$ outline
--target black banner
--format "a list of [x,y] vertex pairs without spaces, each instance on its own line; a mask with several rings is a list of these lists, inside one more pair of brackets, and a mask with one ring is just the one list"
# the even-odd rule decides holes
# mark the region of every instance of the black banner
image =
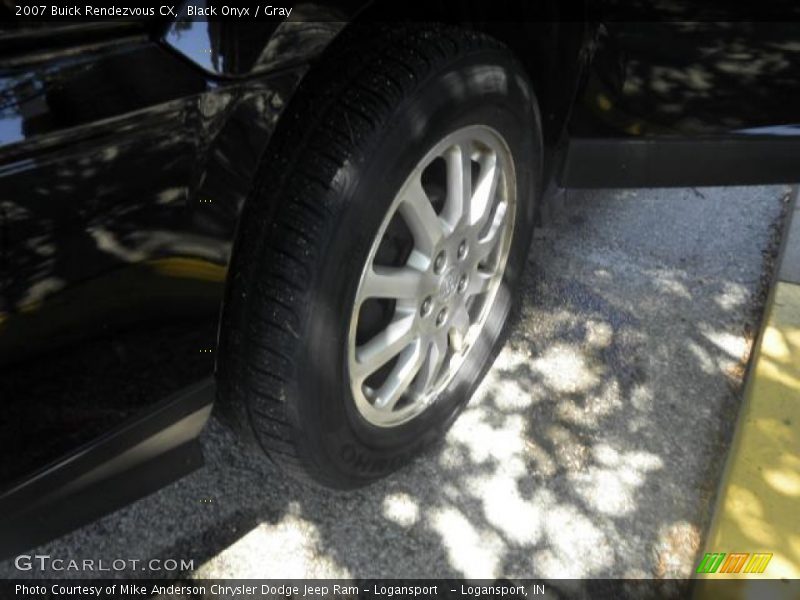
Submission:
[[343,599],[388,600],[406,599],[425,600],[514,599],[536,598],[557,599],[629,599],[672,598],[723,599],[750,598],[791,599],[800,598],[800,580],[738,579],[710,579],[705,580],[649,579],[621,579],[559,580],[555,579],[439,580],[332,580],[184,579],[175,581],[142,579],[135,580],[87,579],[0,580],[0,594],[1,598],[69,600],[88,598],[101,598],[105,600],[131,600],[144,598],[247,600],[326,600]]
[[167,20],[193,21],[278,22],[286,20],[311,22],[364,20],[369,21],[415,21],[448,20],[478,22],[508,22],[531,21],[539,22],[688,21],[775,21],[800,20],[800,4],[791,0],[771,0],[755,3],[740,3],[718,0],[699,3],[692,0],[667,0],[657,3],[646,0],[557,0],[532,2],[528,0],[479,0],[467,3],[456,0],[433,0],[429,2],[401,2],[394,0],[328,0],[309,3],[272,3],[255,0],[97,0],[13,0],[0,3],[0,19],[11,22],[22,21],[31,23],[61,21],[65,22]]

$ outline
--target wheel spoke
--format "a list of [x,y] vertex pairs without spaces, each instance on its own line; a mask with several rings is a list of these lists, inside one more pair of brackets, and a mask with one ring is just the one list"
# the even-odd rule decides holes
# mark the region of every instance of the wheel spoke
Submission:
[[443,213],[444,220],[453,228],[461,221],[469,222],[471,217],[472,193],[472,177],[471,144],[463,143],[451,147],[445,156],[447,167],[447,196]]
[[471,276],[466,292],[467,297],[484,293],[488,291],[490,284],[492,280],[493,274],[478,269]]
[[482,229],[491,213],[497,188],[499,177],[499,169],[497,163],[497,154],[494,152],[487,152],[482,155],[480,161],[480,173],[476,188],[471,203],[472,207],[472,211],[470,224],[477,228],[478,230]]
[[374,403],[375,407],[382,410],[391,411],[395,406],[402,395],[408,388],[422,365],[425,357],[422,340],[417,340],[414,344],[407,347],[400,356],[398,362],[377,393]]
[[502,235],[506,221],[507,213],[507,202],[500,202],[497,206],[493,219],[486,235],[479,240],[476,250],[479,261],[485,260],[494,249]]
[[461,305],[455,312],[452,318],[451,323],[452,327],[458,331],[465,338],[470,326],[470,319],[469,314],[465,306]]
[[416,247],[427,256],[431,256],[435,247],[445,234],[442,224],[422,186],[420,178],[416,176],[405,189],[399,209],[400,213],[413,235]]
[[396,320],[389,324],[386,328],[364,344],[356,348],[355,372],[352,376],[361,381],[379,369],[415,341],[417,334],[415,324],[415,315],[409,315]]
[[422,272],[410,267],[395,267],[375,266],[371,269],[368,269],[360,292],[360,300],[362,301],[368,298],[380,298],[403,299],[415,298],[419,295],[423,280]]
[[443,333],[438,335],[430,342],[428,351],[418,377],[415,383],[415,393],[421,395],[427,392],[429,387],[434,384],[440,372],[447,353],[447,339]]

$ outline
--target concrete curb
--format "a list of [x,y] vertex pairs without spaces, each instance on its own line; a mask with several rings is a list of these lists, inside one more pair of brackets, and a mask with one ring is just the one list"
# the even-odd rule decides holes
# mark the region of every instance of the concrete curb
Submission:
[[800,503],[800,214],[799,189],[795,188],[793,194],[775,281],[767,301],[760,335],[756,343],[744,393],[743,405],[719,490],[715,511],[703,554],[696,569],[695,597],[710,597],[716,592],[711,582],[718,579],[744,579],[738,589],[743,598],[755,590],[747,589],[756,581],[766,579],[800,579],[800,520],[798,510]]

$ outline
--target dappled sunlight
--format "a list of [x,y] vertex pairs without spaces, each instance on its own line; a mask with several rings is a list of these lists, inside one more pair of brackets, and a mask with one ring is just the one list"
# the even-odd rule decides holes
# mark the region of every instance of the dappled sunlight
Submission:
[[385,497],[383,503],[383,513],[386,518],[404,527],[409,527],[415,524],[419,519],[419,506],[417,502],[413,497],[406,493],[392,493]]
[[575,578],[601,576],[613,567],[614,553],[607,538],[594,521],[575,506],[555,504],[548,510],[545,528],[549,547],[534,554],[531,568],[539,572],[544,578]]
[[555,391],[567,393],[584,391],[593,387],[600,381],[600,375],[597,368],[588,364],[585,357],[568,346],[563,344],[557,344],[540,357],[533,360],[532,365],[533,370],[541,375],[545,383]]
[[[518,410],[529,406],[534,402],[544,400],[543,396],[537,397],[536,390],[532,390],[527,379],[509,382],[507,374],[513,372],[526,373],[528,364],[532,357],[530,353],[510,348],[504,348],[496,359],[493,369],[489,372],[479,388],[478,395],[485,390],[493,395],[493,400],[501,410]],[[472,410],[471,406],[466,410]]]
[[[523,443],[524,420],[519,416],[511,416],[507,415],[498,417],[494,415],[487,416],[484,411],[471,410],[464,413],[449,434],[449,439],[461,445],[468,453],[469,459],[472,464],[501,463],[507,468],[512,460],[521,454]],[[490,420],[497,420],[494,425]]]
[[764,373],[774,384],[782,386],[794,393],[800,394],[800,377],[796,376],[790,372],[786,370],[786,366],[789,364],[790,358],[788,355],[775,361],[765,357],[761,360],[761,366]]
[[726,354],[730,359],[737,360],[746,355],[749,350],[750,342],[740,334],[736,335],[729,332],[711,329],[706,327],[701,329],[703,336]]
[[502,534],[510,543],[519,544],[532,544],[539,538],[546,515],[539,503],[523,497],[516,483],[501,473],[488,478],[475,477],[469,485],[471,491],[482,501],[484,514],[489,524]]
[[607,445],[603,444],[594,448],[592,455],[597,463],[582,472],[571,475],[571,479],[576,490],[583,498],[586,503],[600,513],[612,515],[625,515],[637,509],[636,492],[637,488],[643,485],[650,471],[661,469],[664,465],[658,456],[647,452],[639,452],[621,453]]
[[[655,394],[651,388],[645,385],[636,385],[631,390],[630,404],[632,408],[641,413],[649,413],[655,408],[654,404]],[[633,416],[632,421],[638,417]]]
[[[577,193],[558,222],[539,233],[522,286],[522,307],[509,339],[479,389],[440,445],[405,469],[362,490],[342,495],[298,484],[266,463],[240,453],[231,435],[214,422],[205,438],[206,469],[125,511],[161,513],[169,505],[176,532],[158,534],[143,542],[152,554],[183,553],[203,561],[200,577],[500,577],[686,577],[691,573],[707,524],[741,398],[726,369],[749,350],[746,328],[754,329],[758,310],[753,305],[770,223],[780,214],[779,193],[775,188],[754,188],[747,193],[705,189],[705,205],[688,191],[666,204],[650,197],[663,192],[607,191],[602,198]],[[746,502],[740,526],[769,543],[784,535],[761,526],[768,517],[763,507]],[[742,228],[722,237],[716,228],[724,225],[692,212],[709,208],[746,213]],[[795,490],[783,461],[764,473],[779,490]],[[708,270],[711,254],[736,255],[736,261],[719,270]],[[138,533],[135,520],[116,517],[121,539]],[[650,235],[651,223],[670,223],[668,234]],[[197,490],[216,498],[213,505],[197,505]],[[104,538],[102,550],[109,553],[116,542]],[[730,246],[704,246],[706,237]]]
[[474,578],[493,578],[498,576],[505,544],[498,534],[490,530],[479,531],[473,526],[471,521],[462,512],[455,508],[450,507],[434,511],[432,518],[432,527],[441,537],[452,567],[463,576],[469,575]]
[[766,512],[763,504],[757,493],[739,485],[733,485],[729,488],[724,507],[725,513],[740,526],[743,535],[751,540],[767,547],[774,547],[778,540],[778,534],[769,522],[770,515]]
[[773,327],[768,327],[764,330],[762,345],[762,352],[772,360],[782,363],[786,363],[791,357],[790,346],[800,347],[800,328],[793,331],[782,331]]
[[782,419],[778,416],[772,417],[760,415],[751,419],[754,425],[753,430],[760,435],[768,445],[774,448],[792,448],[792,442],[796,435],[796,430],[787,419]]
[[685,300],[691,300],[692,296],[685,283],[676,277],[674,273],[667,273],[655,280],[657,288],[663,293],[670,294]]
[[793,574],[797,572],[797,565],[800,560],[800,536],[794,535],[786,541],[793,545],[794,549],[793,555],[774,554],[769,563],[769,571],[771,575],[782,574],[784,579],[788,579]]
[[590,395],[581,402],[566,400],[559,406],[557,414],[564,422],[582,426],[588,429],[595,429],[599,418],[608,416],[624,407],[620,397],[619,382],[611,380],[599,385],[595,394]]
[[586,337],[585,341],[588,346],[596,349],[605,348],[611,345],[613,341],[613,336],[614,332],[612,327],[607,323],[601,321],[589,320],[586,323]]
[[695,557],[699,549],[702,534],[698,526],[684,520],[680,520],[675,522],[661,526],[658,532],[658,536],[654,549],[657,559],[654,571],[655,576],[661,578],[681,578],[692,572],[695,566]]
[[243,535],[237,542],[237,552],[229,557],[223,552],[215,565],[203,565],[193,573],[196,578],[214,577],[220,568],[233,568],[240,579],[252,578],[309,579],[324,577],[333,578],[350,578],[351,574],[326,556],[320,545],[320,537],[317,526],[311,521],[300,516],[299,506],[295,503],[281,521],[275,524],[263,523]]
[[780,464],[772,468],[765,468],[763,476],[766,482],[776,491],[784,495],[793,497],[800,498],[800,457],[788,454],[784,454],[780,459]]
[[693,355],[702,371],[707,374],[715,374],[718,370],[718,366],[711,354],[703,346],[692,340],[688,340],[685,348]]
[[559,424],[548,426],[543,433],[543,439],[552,449],[552,454],[562,470],[569,470],[573,471],[582,469],[587,465],[588,449],[577,434],[573,433],[570,428]]
[[779,544],[780,534],[770,523],[771,515],[766,513],[763,503],[756,492],[739,485],[731,485],[728,489],[723,507],[726,517],[737,525],[740,536],[762,547],[772,550]]
[[722,290],[715,296],[714,301],[722,310],[727,311],[737,310],[745,306],[748,301],[749,295],[747,287],[741,283],[729,282],[725,282],[722,286]]

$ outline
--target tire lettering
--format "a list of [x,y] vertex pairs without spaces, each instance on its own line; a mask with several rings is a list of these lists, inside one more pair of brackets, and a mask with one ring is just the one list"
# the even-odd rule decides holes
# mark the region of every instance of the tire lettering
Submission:
[[383,473],[396,469],[409,460],[419,449],[415,448],[408,452],[402,453],[388,458],[382,457],[373,457],[359,451],[356,447],[351,444],[346,444],[341,447],[340,455],[341,459],[347,464],[352,466],[357,471],[363,473]]

